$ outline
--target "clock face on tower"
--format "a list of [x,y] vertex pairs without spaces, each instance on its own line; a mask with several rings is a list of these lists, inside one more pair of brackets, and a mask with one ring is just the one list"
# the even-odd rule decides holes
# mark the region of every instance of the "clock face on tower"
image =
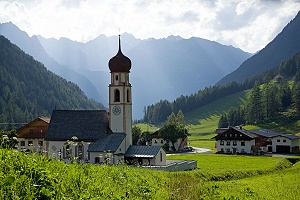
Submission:
[[119,106],[113,106],[112,111],[114,115],[119,115],[121,112],[121,107]]

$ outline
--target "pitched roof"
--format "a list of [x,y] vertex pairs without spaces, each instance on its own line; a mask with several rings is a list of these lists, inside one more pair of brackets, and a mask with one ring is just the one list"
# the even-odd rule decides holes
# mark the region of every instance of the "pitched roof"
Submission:
[[131,145],[128,149],[125,154],[125,157],[129,157],[133,158],[137,157],[146,158],[152,158],[156,156],[161,148],[161,146],[153,146],[135,145]]
[[251,140],[256,138],[257,136],[254,134],[246,130],[241,127],[230,127],[225,131],[221,133],[220,133],[211,139],[222,140]]
[[42,116],[38,118],[42,120],[49,124],[50,122],[50,117],[49,117]]
[[[28,128],[32,127],[37,126],[41,128],[42,127],[48,127],[50,121],[50,117],[46,117],[40,116],[42,117],[39,117],[26,124],[18,129],[17,130],[17,137],[20,138],[44,138],[46,133],[47,132],[43,132],[39,131],[41,130],[40,128],[38,132],[37,133],[35,129],[35,132],[27,131],[29,132],[24,132],[24,129]],[[42,122],[45,124],[43,125],[42,125],[38,122]],[[39,125],[36,125],[37,124]]]
[[251,132],[255,133],[255,134],[270,138],[276,137],[280,136],[278,137],[284,137],[292,140],[295,139],[299,139],[300,137],[292,134],[281,134],[277,132],[267,129],[263,129],[259,130],[252,130]]
[[88,151],[91,152],[102,152],[107,151],[116,152],[119,146],[120,146],[126,135],[125,133],[115,133],[111,134],[104,139],[98,140],[89,147]]
[[278,136],[281,134],[279,133],[271,130],[265,129],[261,129],[259,130],[251,130],[252,133],[265,137],[271,138],[272,137]]
[[113,133],[109,127],[109,122],[108,113],[104,110],[54,110],[52,114],[50,122],[47,133],[46,132],[45,140],[50,140],[61,141],[70,140],[75,135],[79,140],[88,141],[96,141],[107,136]]
[[17,128],[17,132],[29,126],[30,126],[38,121],[42,121],[46,123],[47,124],[49,124],[50,120],[50,117],[46,117],[40,116],[42,117],[39,117],[31,121],[18,129]]
[[284,137],[285,137],[292,140],[296,139],[300,139],[300,137],[292,134],[282,134],[279,136]]

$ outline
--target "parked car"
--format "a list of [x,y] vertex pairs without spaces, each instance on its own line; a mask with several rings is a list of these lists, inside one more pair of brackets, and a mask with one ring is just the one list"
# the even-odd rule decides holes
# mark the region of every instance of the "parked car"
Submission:
[[183,147],[182,150],[183,151],[193,151],[194,150],[193,147],[189,146],[185,146],[187,147]]

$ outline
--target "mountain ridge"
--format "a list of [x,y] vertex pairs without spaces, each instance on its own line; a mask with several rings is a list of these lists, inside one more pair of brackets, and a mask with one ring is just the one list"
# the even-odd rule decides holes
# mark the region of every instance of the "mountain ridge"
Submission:
[[244,62],[234,71],[227,75],[223,78],[216,83],[218,84],[225,84],[232,81],[241,82],[250,77],[257,75],[262,72],[277,66],[283,61],[287,59],[298,51],[300,50],[300,10],[293,20],[291,20],[275,38],[261,50],[253,55],[253,56],[249,58]]

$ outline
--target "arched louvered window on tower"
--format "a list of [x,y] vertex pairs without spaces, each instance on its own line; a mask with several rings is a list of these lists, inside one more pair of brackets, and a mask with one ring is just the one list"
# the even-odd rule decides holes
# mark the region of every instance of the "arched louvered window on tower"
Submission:
[[127,91],[127,102],[130,102],[130,92],[128,88]]
[[117,88],[115,91],[114,100],[116,102],[120,102],[120,92]]

